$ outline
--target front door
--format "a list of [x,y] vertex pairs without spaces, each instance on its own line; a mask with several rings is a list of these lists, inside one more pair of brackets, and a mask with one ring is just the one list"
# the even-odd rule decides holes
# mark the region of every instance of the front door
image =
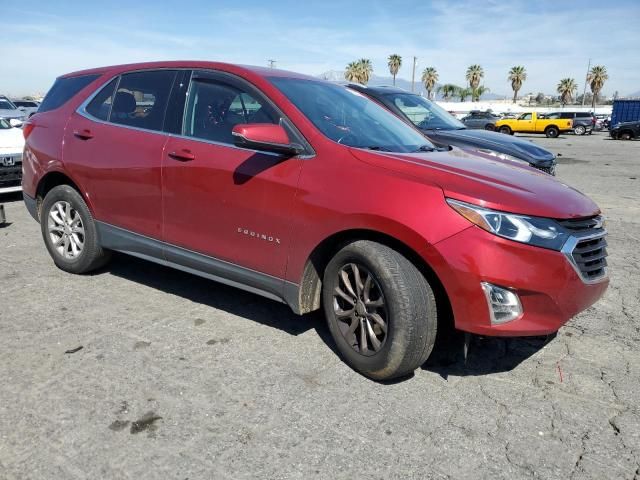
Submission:
[[[194,72],[185,109],[182,135],[171,137],[165,148],[162,159],[164,230],[163,235],[165,242],[197,255],[200,262],[204,261],[202,254],[220,266],[222,260],[228,268],[238,267],[284,279],[288,246],[292,235],[289,218],[295,198],[298,179],[304,160],[235,147],[231,133],[234,125],[248,123],[279,123],[282,115],[255,88],[234,77],[210,72]],[[166,257],[173,261],[170,246]]]

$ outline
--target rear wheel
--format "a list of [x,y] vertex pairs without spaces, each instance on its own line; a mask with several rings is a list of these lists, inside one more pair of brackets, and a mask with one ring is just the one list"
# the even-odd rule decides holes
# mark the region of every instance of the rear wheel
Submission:
[[48,192],[43,201],[40,221],[43,238],[46,246],[55,264],[61,269],[68,272],[78,274],[91,271],[105,264],[110,257],[110,253],[100,247],[97,241],[97,234],[94,220],[86,204],[80,194],[74,189],[67,185],[59,185]]
[[493,124],[486,124],[484,127],[485,130],[490,131],[494,131],[495,129],[495,125]]
[[512,134],[510,127],[506,126],[502,126],[499,128],[499,132],[503,134]]
[[574,128],[574,133],[577,135],[585,135],[586,131],[586,128],[583,126],[578,126]]
[[618,138],[624,140],[631,140],[632,138],[632,134],[629,132],[623,132],[619,134]]
[[554,138],[558,137],[559,133],[559,131],[557,127],[551,126],[545,130],[545,135],[549,138]]
[[414,265],[398,252],[384,245],[370,241],[361,240],[348,244],[335,255],[325,269],[322,294],[325,313],[330,331],[342,357],[351,367],[369,377],[380,380],[402,376],[412,372],[427,359],[434,345],[437,323],[437,314],[434,294],[426,279]]

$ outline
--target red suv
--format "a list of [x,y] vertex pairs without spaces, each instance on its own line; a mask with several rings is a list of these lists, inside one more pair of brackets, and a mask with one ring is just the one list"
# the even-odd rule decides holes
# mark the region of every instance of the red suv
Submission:
[[601,297],[607,286],[605,232],[599,209],[589,198],[546,174],[489,156],[472,155],[457,148],[439,149],[391,113],[356,91],[313,78],[284,71],[207,62],[161,62],[101,68],[60,76],[25,129],[23,196],[30,213],[40,222],[44,241],[56,265],[67,272],[84,273],[104,265],[111,251],[120,251],[245,289],[285,303],[300,315],[323,307],[331,333],[342,356],[352,367],[375,380],[406,375],[424,362],[432,350],[438,329],[451,321],[458,330],[484,335],[515,336],[550,334]]

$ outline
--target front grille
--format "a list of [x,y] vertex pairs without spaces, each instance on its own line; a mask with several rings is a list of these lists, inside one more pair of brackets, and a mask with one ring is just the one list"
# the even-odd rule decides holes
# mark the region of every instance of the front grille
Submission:
[[[4,166],[0,162],[0,188],[19,186],[21,184],[22,174],[22,168],[21,161],[12,166]],[[3,157],[0,157],[1,161]]]
[[586,282],[590,282],[598,280],[606,275],[607,258],[607,243],[605,237],[606,233],[602,232],[601,236],[595,237],[588,237],[578,240],[571,253],[574,264],[581,276]]
[[591,232],[596,229],[601,229],[603,225],[603,219],[601,215],[589,217],[584,218],[574,219],[559,220],[558,222],[566,229],[577,233],[587,232]]

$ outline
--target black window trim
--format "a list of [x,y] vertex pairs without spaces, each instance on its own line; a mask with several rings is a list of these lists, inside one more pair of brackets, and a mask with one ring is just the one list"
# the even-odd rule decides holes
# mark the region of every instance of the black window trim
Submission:
[[[91,121],[115,127],[128,129],[178,138],[247,151],[254,151],[283,158],[283,154],[239,147],[233,144],[219,142],[164,131],[166,119],[164,119],[162,130],[154,130],[127,125],[119,124],[97,118],[86,111],[86,107],[98,94],[104,88],[114,79],[118,77],[115,92],[119,86],[122,75],[128,74],[162,70],[185,71],[190,71],[189,84],[183,107],[183,116],[182,121],[183,129],[186,112],[186,103],[194,80],[197,80],[197,75],[202,75],[203,79],[207,77],[217,81],[224,80],[228,83],[246,89],[250,93],[263,100],[286,122],[288,127],[296,136],[296,140],[304,147],[305,151],[295,157],[305,160],[315,157],[315,151],[309,142],[295,125],[274,102],[257,87],[243,78],[231,73],[210,69],[205,69],[160,67],[127,71],[108,77],[96,87],[94,92],[85,99],[76,110],[79,115]],[[175,76],[173,88],[180,75]]]

